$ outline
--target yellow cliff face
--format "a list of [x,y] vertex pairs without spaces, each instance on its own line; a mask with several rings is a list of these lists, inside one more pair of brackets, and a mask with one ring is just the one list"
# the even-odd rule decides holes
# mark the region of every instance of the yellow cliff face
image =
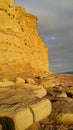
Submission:
[[23,73],[35,75],[42,73],[48,72],[48,49],[44,44],[42,39],[39,35],[37,28],[37,17],[33,15],[26,13],[25,9],[24,9],[21,7],[15,7],[14,5],[14,1],[12,0],[1,0],[0,5],[0,75],[3,76],[10,76],[11,74],[14,75],[19,73]]

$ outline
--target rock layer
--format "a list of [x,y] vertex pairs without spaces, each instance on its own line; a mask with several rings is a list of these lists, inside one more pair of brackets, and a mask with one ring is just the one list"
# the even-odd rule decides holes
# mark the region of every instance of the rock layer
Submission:
[[0,5],[0,73],[1,77],[10,77],[10,75],[16,76],[19,73],[31,74],[36,75],[40,75],[40,73],[48,72],[48,50],[46,46],[44,44],[42,39],[39,35],[37,28],[37,17],[31,14],[26,13],[25,9],[24,9],[21,7],[15,7],[14,5],[14,1],[12,0],[1,0]]
[[[21,86],[15,86],[17,85],[10,86],[10,85],[6,87],[7,86],[0,87],[0,126],[3,128],[1,129],[0,130],[6,130],[4,129],[11,130],[24,130],[26,129],[35,123],[38,122],[43,119],[49,115],[50,115],[50,114],[52,110],[51,101],[46,98],[43,97],[47,95],[46,94],[41,97],[38,96],[39,91],[38,93],[38,91],[41,89],[41,85],[40,87],[37,85],[32,85],[31,87],[31,84],[24,84],[23,86],[19,85]],[[40,94],[41,96],[41,91]],[[42,108],[42,112],[41,110]]]

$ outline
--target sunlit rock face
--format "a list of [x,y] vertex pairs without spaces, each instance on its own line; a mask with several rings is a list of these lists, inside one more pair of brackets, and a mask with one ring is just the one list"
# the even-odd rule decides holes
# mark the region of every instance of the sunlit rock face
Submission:
[[37,17],[31,14],[29,14],[21,7],[16,7],[13,0],[1,0],[0,3],[0,76],[3,77],[5,76],[10,77],[11,75],[14,76],[18,75],[20,73],[24,73],[28,75],[40,75],[40,73],[43,73],[48,72],[48,49],[44,44],[42,39],[39,35],[37,28]]

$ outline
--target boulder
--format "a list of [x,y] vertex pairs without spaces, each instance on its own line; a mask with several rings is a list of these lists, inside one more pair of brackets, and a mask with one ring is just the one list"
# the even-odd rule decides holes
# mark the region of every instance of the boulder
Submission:
[[0,87],[14,86],[12,85],[16,84],[14,82],[7,79],[8,78],[3,78],[2,82],[1,80],[0,83]]
[[26,78],[25,81],[25,83],[34,84],[35,84],[35,81],[31,78]]
[[62,122],[66,124],[73,124],[73,113],[63,113],[57,116],[57,120],[60,122]]
[[67,98],[67,96],[66,92],[60,92],[62,93],[56,96],[58,97],[62,97]]
[[45,88],[42,88],[44,87],[39,85],[33,84],[25,84],[25,88],[31,89],[33,93],[34,97],[38,98],[42,98],[46,96],[47,92]]
[[15,84],[17,85],[21,85],[25,83],[25,80],[24,79],[20,77],[16,77]]
[[17,113],[14,118],[15,128],[15,130],[24,130],[33,124],[33,117],[32,113],[29,108],[28,109],[24,109],[23,111]]
[[34,122],[39,122],[39,121],[44,119],[45,118],[49,115],[50,115],[50,114],[52,110],[51,102],[47,99],[43,99],[42,101],[30,106],[30,107],[33,112],[34,118]]
[[52,88],[56,86],[56,83],[51,80],[45,79],[47,80],[43,80],[40,84],[41,85],[46,89],[48,90],[48,88]]
[[64,123],[68,125],[69,124],[73,124],[73,101],[71,100],[72,101],[67,100],[67,97],[66,100],[63,100],[64,98],[61,100],[63,101],[58,101],[54,103],[53,104],[52,109],[53,107],[53,110],[51,114],[52,119],[53,119],[58,122]]
[[40,98],[41,98],[45,97],[47,93],[46,88],[45,90],[42,86],[42,88],[34,90],[33,92],[34,92],[35,97]]

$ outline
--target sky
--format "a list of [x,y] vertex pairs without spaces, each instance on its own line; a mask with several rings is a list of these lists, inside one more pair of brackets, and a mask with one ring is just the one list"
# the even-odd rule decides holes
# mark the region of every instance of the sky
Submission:
[[49,48],[49,56],[50,70],[53,72],[64,72],[73,71],[73,0],[15,0],[15,4],[18,5],[19,5],[25,8],[27,12],[31,13],[37,16],[38,18],[38,27],[40,34],[43,38],[45,43]]

